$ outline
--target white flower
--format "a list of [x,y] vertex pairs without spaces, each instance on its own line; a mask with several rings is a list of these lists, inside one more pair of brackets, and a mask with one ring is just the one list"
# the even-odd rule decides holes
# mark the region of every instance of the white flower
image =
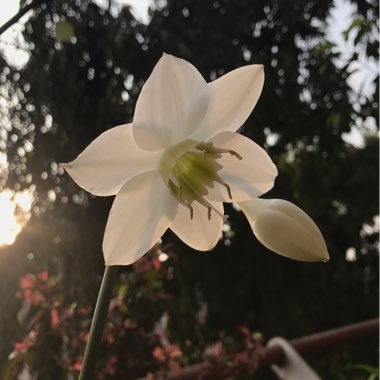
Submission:
[[224,212],[222,202],[237,202],[255,198],[272,188],[277,170],[266,152],[251,140],[234,132],[244,123],[258,100],[264,81],[264,74],[262,65],[251,65],[237,69],[210,83],[206,82],[194,66],[184,60],[164,54],[143,87],[137,101],[133,123],[119,126],[106,131],[91,143],[73,162],[63,165],[74,180],[84,189],[95,195],[116,195],[107,223],[103,244],[106,265],[127,265],[137,260],[156,243],[168,228],[187,244],[198,250],[210,250],[216,245],[222,229]]
[[329,261],[329,256],[325,241],[318,227],[306,213],[294,204],[285,200],[277,199],[256,199],[238,203],[250,223],[253,232],[257,238],[264,246],[277,253],[292,259],[303,261]]

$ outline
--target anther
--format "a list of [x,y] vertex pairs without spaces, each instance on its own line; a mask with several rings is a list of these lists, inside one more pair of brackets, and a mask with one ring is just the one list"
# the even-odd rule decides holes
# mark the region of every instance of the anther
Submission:
[[243,157],[241,155],[236,152],[232,150],[228,150],[228,152],[230,155],[235,157],[239,159],[240,160],[242,160]]
[[193,213],[193,208],[190,203],[187,203],[187,207],[189,208],[190,214],[190,219],[193,220],[194,212]]
[[224,183],[223,184],[226,188],[230,199],[232,199],[232,195],[230,186],[228,184]]
[[208,212],[208,220],[211,220],[211,209],[212,211],[211,207],[209,207],[207,208]]

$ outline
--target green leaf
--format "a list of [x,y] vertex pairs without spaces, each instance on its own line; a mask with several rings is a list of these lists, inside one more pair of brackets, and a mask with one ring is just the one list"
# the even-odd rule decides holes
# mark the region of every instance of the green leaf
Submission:
[[362,20],[358,18],[354,20],[353,21],[349,27],[343,33],[344,39],[347,41],[351,32],[356,28],[361,26],[363,24],[363,20]]
[[334,128],[338,128],[341,120],[341,116],[340,113],[331,113],[327,119],[327,124],[333,127]]
[[336,44],[331,42],[326,42],[324,43],[319,45],[314,48],[313,53],[318,55],[321,54],[330,52],[332,48],[336,47]]
[[371,375],[370,376],[368,379],[369,380],[374,380],[379,379],[379,368],[374,367],[367,365],[361,364],[357,364],[359,365],[351,365],[350,368],[361,370]]
[[14,358],[5,363],[0,372],[0,378],[3,380],[13,380],[14,378],[16,367],[20,364],[25,361],[26,354],[17,354]]
[[58,21],[56,25],[56,41],[59,42],[70,42],[71,38],[75,36],[75,30],[71,23],[67,21]]
[[126,284],[121,285],[118,289],[117,294],[120,297],[125,297],[128,291],[129,286]]

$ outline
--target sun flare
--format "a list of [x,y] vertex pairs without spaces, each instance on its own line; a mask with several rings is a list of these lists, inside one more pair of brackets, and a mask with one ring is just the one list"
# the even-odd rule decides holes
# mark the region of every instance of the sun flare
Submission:
[[21,231],[24,226],[29,219],[31,214],[30,212],[33,198],[31,193],[27,190],[21,192],[15,193],[10,190],[6,190],[0,193],[0,247],[13,244],[15,241],[17,236]]

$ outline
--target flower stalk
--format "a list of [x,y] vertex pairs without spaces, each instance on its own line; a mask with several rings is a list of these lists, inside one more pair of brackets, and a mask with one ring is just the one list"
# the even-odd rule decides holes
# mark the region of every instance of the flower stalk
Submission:
[[90,380],[94,379],[94,372],[101,344],[105,322],[107,317],[110,301],[114,284],[118,271],[118,266],[106,266],[98,296],[92,321],[89,336],[87,343],[80,373],[79,380]]

